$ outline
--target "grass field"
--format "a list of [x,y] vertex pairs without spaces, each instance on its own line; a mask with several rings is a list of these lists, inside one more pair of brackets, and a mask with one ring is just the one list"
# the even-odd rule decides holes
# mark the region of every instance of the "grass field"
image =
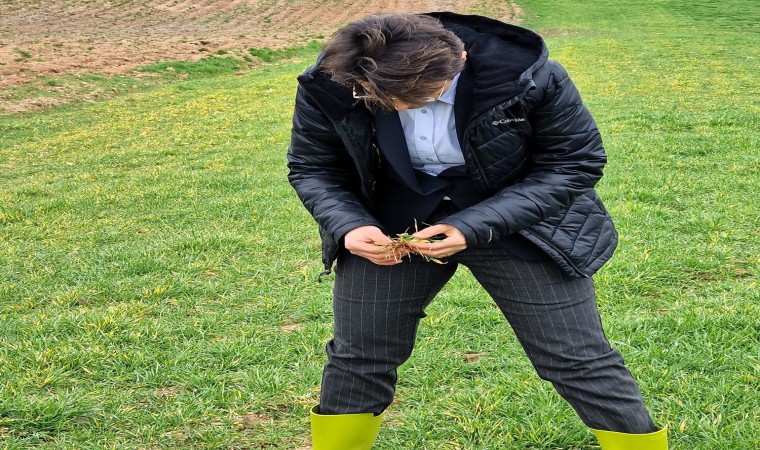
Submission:
[[[11,449],[292,449],[308,446],[308,408],[317,401],[324,345],[331,332],[331,282],[316,283],[320,268],[317,229],[287,184],[284,154],[288,143],[295,77],[316,55],[312,52],[302,59],[270,66],[251,74],[206,76],[90,104],[0,119],[0,448]],[[617,256],[596,277],[600,306],[610,338],[635,374],[657,422],[670,428],[672,448],[683,450],[730,450],[760,448],[760,299],[758,295],[760,122],[758,2],[750,0],[708,1],[527,1],[521,2],[525,25],[545,33],[552,57],[566,65],[601,127],[610,159],[600,190],[622,233]],[[401,369],[397,402],[389,409],[376,449],[594,449],[595,440],[549,385],[538,379],[497,309],[463,269],[428,309],[412,359]]]

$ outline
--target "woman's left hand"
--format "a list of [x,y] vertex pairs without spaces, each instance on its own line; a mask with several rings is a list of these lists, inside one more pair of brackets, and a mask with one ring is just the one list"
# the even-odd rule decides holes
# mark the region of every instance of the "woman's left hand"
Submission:
[[438,224],[426,228],[415,233],[413,237],[420,239],[429,239],[438,236],[444,235],[446,238],[432,242],[424,242],[410,243],[409,245],[414,252],[427,257],[438,259],[448,257],[467,248],[465,236],[455,227],[447,224]]

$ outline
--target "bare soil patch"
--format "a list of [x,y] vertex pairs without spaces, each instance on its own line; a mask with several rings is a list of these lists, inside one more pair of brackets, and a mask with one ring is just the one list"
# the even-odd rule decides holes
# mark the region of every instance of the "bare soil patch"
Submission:
[[[137,67],[160,61],[174,60],[193,61],[217,53],[242,57],[250,47],[281,48],[306,44],[312,40],[322,40],[348,21],[376,12],[406,11],[415,12],[448,10],[465,13],[488,15],[509,22],[517,22],[520,11],[513,3],[482,0],[449,1],[421,0],[414,1],[388,0],[353,2],[322,0],[315,1],[285,0],[85,0],[73,2],[69,0],[18,0],[11,2],[0,2],[0,93],[7,87],[38,84],[40,77],[58,77],[64,74],[124,75]],[[68,101],[60,93],[56,95],[20,100],[7,95],[0,95],[0,111],[18,111],[54,106]]]

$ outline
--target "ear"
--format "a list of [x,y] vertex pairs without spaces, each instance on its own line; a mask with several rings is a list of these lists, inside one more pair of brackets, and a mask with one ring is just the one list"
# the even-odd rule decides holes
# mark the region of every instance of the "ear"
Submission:
[[461,57],[461,59],[463,62],[466,61],[467,57],[467,52],[465,51],[463,51]]

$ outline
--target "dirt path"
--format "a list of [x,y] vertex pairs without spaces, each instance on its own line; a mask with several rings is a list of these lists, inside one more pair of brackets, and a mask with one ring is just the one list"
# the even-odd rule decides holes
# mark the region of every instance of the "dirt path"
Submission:
[[157,0],[150,1],[114,0],[51,1],[18,0],[11,2],[0,2],[0,88],[33,82],[39,76],[54,77],[59,74],[70,73],[122,74],[136,67],[161,60],[195,60],[220,51],[242,54],[250,47],[268,47],[275,48],[301,44],[330,35],[335,29],[353,19],[375,12],[450,10],[467,13],[479,13],[514,22],[519,15],[517,8],[510,2],[476,1],[392,0],[369,1],[229,0]]

